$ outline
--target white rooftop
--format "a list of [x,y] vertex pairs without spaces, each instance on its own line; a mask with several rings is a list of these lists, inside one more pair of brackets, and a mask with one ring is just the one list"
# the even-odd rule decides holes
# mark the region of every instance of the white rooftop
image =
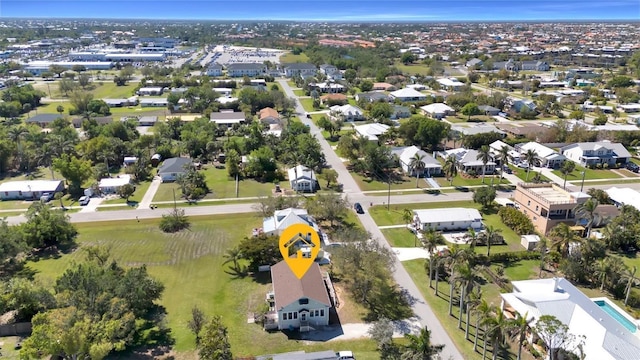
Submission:
[[0,192],[13,192],[17,191],[28,192],[40,192],[55,191],[61,183],[61,180],[22,180],[20,181],[8,181],[0,184]]
[[520,149],[521,153],[526,153],[529,149],[535,151],[538,157],[543,158],[549,158],[553,156],[559,154],[555,150],[535,142],[528,142],[528,143],[521,145]]
[[483,218],[477,209],[467,208],[439,208],[437,209],[421,209],[413,211],[417,218],[422,223],[454,222],[457,221],[479,221]]
[[442,114],[446,112],[452,112],[455,110],[454,109],[447,105],[443,103],[431,103],[433,104],[426,105],[421,107],[422,110],[428,113],[435,114]]
[[389,94],[395,98],[426,98],[426,95],[412,88],[405,88],[392,92]]
[[640,211],[640,193],[637,191],[630,188],[623,188],[613,187],[605,191],[613,202],[620,204],[629,205],[634,207]]
[[374,141],[378,140],[378,136],[382,135],[388,131],[389,127],[388,125],[377,123],[372,123],[368,124],[360,125],[354,127],[354,130],[361,136],[369,140]]
[[640,339],[593,301],[597,300],[605,302],[624,318],[631,322],[630,316],[605,299],[590,299],[564,278],[553,278],[521,281],[512,281],[514,292],[501,295],[505,302],[521,315],[528,314],[534,328],[537,321],[542,315],[552,315],[569,327],[569,333],[578,336],[584,336],[584,353],[587,360],[624,360],[640,358]]
[[131,179],[130,175],[118,175],[117,177],[113,178],[106,178],[100,179],[99,186],[99,188],[115,187],[119,187],[130,183]]

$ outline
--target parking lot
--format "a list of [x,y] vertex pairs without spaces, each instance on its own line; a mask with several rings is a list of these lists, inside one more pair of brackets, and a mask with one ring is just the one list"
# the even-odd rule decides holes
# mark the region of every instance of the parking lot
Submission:
[[271,49],[242,47],[236,46],[218,45],[212,51],[217,54],[210,57],[213,61],[223,65],[233,63],[249,62],[254,63],[262,63],[265,61],[269,61],[273,63],[279,63],[279,57],[286,53],[284,50]]

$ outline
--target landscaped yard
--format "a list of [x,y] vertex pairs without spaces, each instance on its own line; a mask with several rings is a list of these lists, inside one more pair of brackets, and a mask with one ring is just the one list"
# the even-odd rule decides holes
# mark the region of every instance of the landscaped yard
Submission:
[[[133,195],[129,199],[129,203],[134,204],[139,203],[142,199],[147,191],[151,183],[150,181],[147,181],[134,185],[136,189]],[[101,204],[127,204],[127,200],[122,198],[119,197],[111,199],[106,200]]]
[[[235,180],[228,177],[227,169],[216,169],[213,165],[202,170],[205,176],[207,184],[211,192],[204,197],[207,199],[236,198],[236,184]],[[250,179],[244,179],[239,181],[238,188],[238,197],[253,197],[270,195],[275,187],[275,183],[263,183]],[[173,192],[175,189],[176,200],[181,200],[181,194],[178,184],[174,183],[163,183],[160,186],[153,200],[154,202],[169,201],[173,200]],[[280,183],[282,190],[289,188],[288,183],[285,181]]]
[[310,112],[315,111],[317,110],[313,108],[313,99],[311,98],[303,98],[299,100],[305,111]]
[[[457,186],[468,186],[491,185],[491,176],[489,175],[485,176],[485,180],[483,185],[482,179],[482,175],[478,175],[477,177],[471,178],[463,177],[459,175],[453,178],[452,186],[449,181],[446,177],[436,177],[434,178],[440,186],[444,187]],[[493,183],[496,185],[501,184],[511,184],[508,180],[504,179],[500,180],[500,176],[495,174]]]
[[307,96],[304,90],[300,89],[298,90],[293,90],[294,94],[297,96]]
[[[362,191],[388,190],[389,186],[386,181],[364,177],[363,175],[351,172],[351,174]],[[402,189],[416,189],[418,188],[429,189],[433,188],[426,182],[425,178],[420,178],[418,182],[418,186],[416,186],[416,177],[411,177],[403,176],[396,181],[391,183],[391,191]]]
[[527,180],[527,170],[525,169],[520,168],[513,165],[509,165],[509,167],[512,171],[513,175],[517,176],[519,178],[524,181],[532,181],[532,180],[537,174],[542,179],[540,180],[547,182],[551,182],[548,178],[543,175],[532,169],[529,171],[529,175]]
[[[79,236],[78,241],[80,248],[95,245],[109,246],[113,258],[125,266],[139,266],[146,263],[149,273],[166,285],[161,303],[167,310],[167,323],[175,340],[174,349],[178,352],[176,359],[192,359],[196,340],[186,326],[193,306],[198,306],[208,315],[221,315],[227,328],[232,349],[235,356],[246,356],[298,350],[314,351],[331,349],[354,351],[358,359],[378,359],[375,342],[365,339],[352,341],[313,343],[291,340],[281,333],[269,333],[262,330],[259,324],[247,324],[247,317],[263,305],[265,293],[271,289],[269,275],[263,275],[257,282],[253,277],[235,278],[225,272],[227,266],[222,264],[224,251],[234,246],[254,228],[260,224],[261,218],[247,214],[192,218],[192,229],[176,234],[164,234],[158,228],[158,220],[125,221],[78,224]],[[82,251],[75,251],[60,257],[31,262],[27,265],[36,272],[36,280],[52,284],[72,262],[81,262],[86,254]],[[352,308],[357,314],[358,308]]]
[[[610,170],[598,169],[590,169],[575,165],[576,166],[575,170],[567,176],[567,181],[580,181],[582,178],[582,172],[585,171],[585,180],[604,179],[613,179],[622,178],[622,176]],[[558,170],[553,170],[552,172],[559,177],[564,178],[564,175]]]

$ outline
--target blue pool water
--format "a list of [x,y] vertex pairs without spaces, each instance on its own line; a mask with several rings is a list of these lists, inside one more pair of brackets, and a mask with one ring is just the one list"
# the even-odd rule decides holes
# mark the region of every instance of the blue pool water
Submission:
[[630,321],[607,303],[603,300],[596,300],[595,303],[604,311],[622,325],[628,330],[632,333],[635,333],[637,329],[636,325]]

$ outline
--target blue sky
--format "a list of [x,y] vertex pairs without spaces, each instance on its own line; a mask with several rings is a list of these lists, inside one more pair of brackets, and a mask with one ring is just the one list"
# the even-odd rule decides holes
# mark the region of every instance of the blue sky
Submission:
[[181,1],[161,0],[0,0],[0,17],[42,18],[55,17],[59,18],[174,19],[239,20],[247,19],[264,20],[322,20],[345,21],[448,21],[465,20],[488,21],[517,20],[640,20],[640,0],[479,0],[475,1],[459,0],[371,0],[339,1],[335,0],[315,1],[293,0],[185,0]]

